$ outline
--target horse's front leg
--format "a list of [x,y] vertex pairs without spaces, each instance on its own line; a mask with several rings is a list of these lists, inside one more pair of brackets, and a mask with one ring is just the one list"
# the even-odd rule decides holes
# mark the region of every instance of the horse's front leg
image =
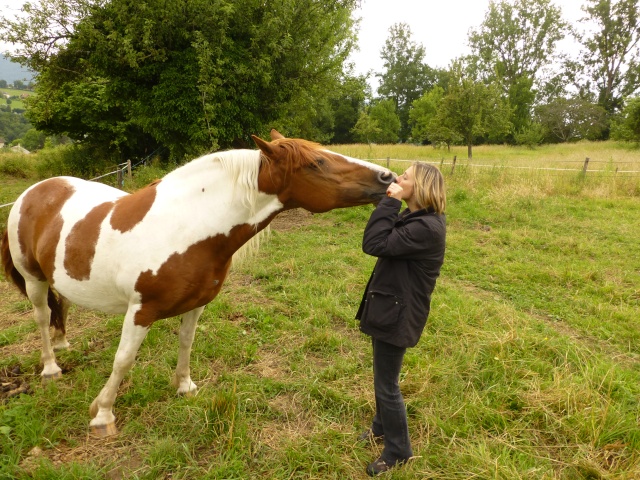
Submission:
[[115,417],[112,410],[120,383],[133,364],[138,350],[148,331],[148,327],[135,325],[134,321],[135,313],[139,310],[139,305],[129,307],[124,320],[120,342],[115,356],[112,372],[106,384],[91,405],[90,410],[91,417],[90,426],[93,434],[102,437],[116,434]]
[[197,391],[197,387],[190,377],[190,356],[192,345],[194,338],[197,321],[204,309],[204,306],[195,309],[184,314],[182,317],[179,335],[179,346],[178,359],[175,374],[172,381],[172,385],[177,388],[177,393],[186,395],[195,394]]

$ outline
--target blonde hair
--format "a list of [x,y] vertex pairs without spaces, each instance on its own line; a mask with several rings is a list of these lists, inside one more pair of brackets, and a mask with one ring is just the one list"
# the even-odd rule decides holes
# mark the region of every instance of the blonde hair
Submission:
[[432,207],[436,213],[441,214],[445,213],[446,203],[446,192],[444,179],[439,169],[432,165],[421,162],[413,162],[414,188],[414,197],[416,201],[421,208],[427,208]]

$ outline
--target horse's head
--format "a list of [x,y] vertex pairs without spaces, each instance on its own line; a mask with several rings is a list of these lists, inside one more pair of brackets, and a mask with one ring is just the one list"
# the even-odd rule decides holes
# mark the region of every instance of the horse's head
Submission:
[[286,208],[301,207],[312,212],[323,212],[336,208],[347,207],[377,202],[385,195],[388,185],[395,180],[395,174],[387,169],[368,162],[347,157],[327,150],[315,143],[299,139],[289,139],[284,137],[275,130],[271,130],[272,141],[268,142],[257,137],[252,137],[261,151],[263,159],[258,180],[259,188],[263,192],[277,195]]

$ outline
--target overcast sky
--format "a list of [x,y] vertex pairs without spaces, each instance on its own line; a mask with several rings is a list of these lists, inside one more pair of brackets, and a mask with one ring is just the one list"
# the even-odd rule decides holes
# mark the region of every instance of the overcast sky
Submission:
[[[410,26],[413,40],[425,47],[425,62],[432,67],[447,67],[452,60],[469,52],[467,41],[469,29],[478,27],[482,22],[487,11],[490,0],[362,0],[361,8],[355,11],[356,16],[361,18],[359,40],[360,50],[352,55],[352,60],[355,64],[357,73],[365,73],[370,70],[382,72],[380,52],[389,34],[389,29],[393,24],[403,22]],[[574,24],[584,15],[579,8],[585,4],[585,0],[551,0],[562,9],[564,18]],[[8,16],[13,12],[18,12],[25,0],[0,0],[0,6],[4,15]],[[0,45],[0,51],[5,52],[7,45]],[[572,48],[568,44],[564,48]]]
[[[371,69],[375,72],[382,72],[382,63],[380,52],[389,34],[389,29],[393,24],[404,22],[410,26],[413,40],[425,47],[425,63],[432,67],[447,68],[451,60],[466,54],[470,53],[467,43],[469,30],[478,28],[483,21],[491,0],[362,0],[362,7],[356,11],[356,16],[361,18],[359,38],[360,51],[353,54],[352,59],[355,63],[357,73],[365,73]],[[585,0],[552,0],[561,9],[564,19],[575,25],[584,14],[579,7],[585,4]],[[571,45],[563,45],[564,48],[571,48]]]

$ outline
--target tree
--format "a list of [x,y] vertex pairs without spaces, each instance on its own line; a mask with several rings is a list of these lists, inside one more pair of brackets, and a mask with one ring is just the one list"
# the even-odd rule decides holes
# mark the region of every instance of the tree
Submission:
[[554,56],[556,43],[565,36],[568,26],[562,19],[560,9],[552,4],[550,0],[516,0],[512,2],[502,0],[498,2],[490,2],[488,11],[479,29],[470,31],[469,44],[472,50],[471,62],[478,73],[487,80],[496,80],[502,85],[504,93],[508,96],[510,104],[514,107],[512,121],[516,130],[528,125],[531,118],[531,109],[535,101],[535,86],[542,80],[540,76],[544,66],[550,63]]
[[449,150],[451,144],[459,142],[463,140],[461,136],[453,130],[442,123],[438,113],[442,100],[445,95],[445,90],[437,85],[420,98],[414,101],[410,113],[410,123],[412,127],[412,138],[423,143],[430,143],[434,145],[445,144]]
[[390,99],[377,101],[370,109],[369,113],[372,119],[378,126],[380,130],[374,141],[378,143],[397,143],[399,139],[399,132],[401,128],[401,123],[396,111],[395,103]]
[[635,97],[627,100],[623,109],[620,115],[614,118],[611,130],[611,137],[616,140],[635,142],[640,142],[640,97]]
[[33,128],[30,128],[24,135],[21,140],[21,145],[29,151],[33,151],[38,150],[43,148],[45,144],[46,137],[44,133],[40,132]]
[[393,99],[401,123],[400,132],[400,140],[406,141],[410,135],[409,118],[409,111],[412,102],[421,96],[423,92],[435,82],[435,72],[423,63],[425,52],[424,47],[415,43],[411,38],[412,34],[410,27],[405,23],[399,23],[392,26],[389,30],[389,35],[381,52],[381,57],[384,62],[384,72],[377,75],[381,82],[377,92],[383,99]]
[[484,135],[491,135],[495,136],[509,132],[512,127],[510,120],[512,111],[507,101],[502,98],[500,88],[497,83],[485,84],[472,78],[464,73],[460,64],[456,64],[452,67],[453,77],[448,91],[440,103],[436,121],[442,126],[459,135],[467,145],[468,153],[468,158],[472,158],[472,146],[477,138]]
[[583,139],[594,140],[599,139],[606,126],[606,111],[600,106],[578,97],[567,99],[560,97],[549,103],[536,107],[535,112],[537,120],[546,130],[550,135],[550,140],[564,142],[575,141]]
[[0,88],[7,88],[7,81],[3,79],[1,80],[0,81]]
[[312,119],[325,115],[327,101],[322,94],[338,86],[344,63],[354,43],[352,12],[358,0],[267,0],[261,3],[250,0],[148,0],[144,2],[71,0],[40,0],[39,7],[31,6],[24,17],[6,24],[1,37],[26,44],[17,57],[38,74],[38,94],[29,104],[29,118],[37,128],[49,134],[63,134],[79,142],[88,143],[123,156],[142,155],[165,145],[176,160],[218,148],[248,143],[252,133],[266,133],[273,125],[288,124],[291,131],[323,131]]
[[610,114],[620,111],[623,105],[623,98],[637,92],[640,87],[638,83],[640,71],[639,55],[640,27],[640,7],[636,0],[589,0],[583,10],[588,14],[584,21],[597,26],[593,33],[581,38],[586,49],[582,59],[589,79],[593,81],[598,104]]
[[429,137],[429,133],[431,129],[431,124],[435,122],[439,105],[444,95],[444,88],[437,86],[427,92],[421,97],[417,99],[413,102],[409,114],[409,122],[412,129],[411,134],[413,140],[423,143],[434,142]]
[[397,115],[394,102],[390,99],[381,100],[369,107],[368,112],[362,112],[353,130],[353,132],[358,140],[368,143],[396,143],[399,137],[398,133],[400,129],[400,121]]
[[22,138],[31,127],[27,119],[22,115],[17,115],[13,113],[2,111],[0,111],[0,137],[4,138],[6,143],[9,143],[18,138]]
[[362,111],[355,125],[352,129],[352,131],[357,141],[369,144],[373,143],[375,138],[380,134],[381,130],[377,123],[377,121],[372,118],[367,111]]
[[330,143],[339,144],[355,143],[355,138],[352,130],[359,118],[360,112],[364,109],[365,101],[371,95],[366,76],[358,76],[346,75],[342,80],[339,89],[331,97],[330,101],[334,117],[333,134]]

